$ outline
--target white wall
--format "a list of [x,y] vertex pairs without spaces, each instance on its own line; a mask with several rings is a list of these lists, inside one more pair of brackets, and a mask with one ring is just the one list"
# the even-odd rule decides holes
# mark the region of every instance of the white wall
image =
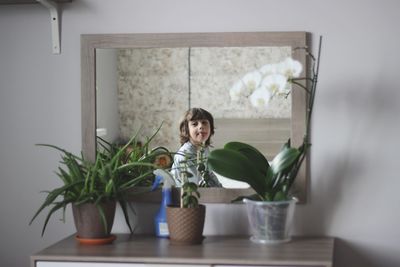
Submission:
[[[66,225],[51,219],[44,238],[39,237],[44,216],[39,217],[31,227],[28,222],[44,198],[38,191],[51,188],[59,184],[53,173],[59,159],[58,153],[33,145],[42,142],[56,144],[78,153],[81,147],[80,96],[80,34],[92,33],[267,31],[310,31],[316,41],[318,35],[324,36],[321,70],[313,123],[310,203],[298,208],[295,220],[296,234],[332,235],[338,238],[335,257],[337,266],[400,266],[400,214],[398,210],[400,181],[398,173],[399,159],[397,152],[400,147],[399,135],[400,94],[398,82],[400,35],[398,31],[400,4],[397,0],[340,0],[332,1],[310,0],[204,0],[200,1],[188,0],[82,0],[63,5],[62,30],[62,55],[51,55],[49,16],[47,10],[38,5],[0,6],[0,229],[1,233],[0,266],[28,266],[29,255],[74,232],[69,210]],[[244,210],[238,206],[211,206],[208,217],[206,233],[230,233],[247,231]],[[144,206],[139,206],[139,231],[150,231],[146,225],[151,219]],[[124,230],[122,219],[117,219],[116,230]],[[239,226],[232,225],[232,221],[240,221]],[[223,211],[227,218],[221,216]]]

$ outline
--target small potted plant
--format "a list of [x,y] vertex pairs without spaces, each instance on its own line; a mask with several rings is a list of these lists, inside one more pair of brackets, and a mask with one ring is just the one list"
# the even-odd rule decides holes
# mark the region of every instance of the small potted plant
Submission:
[[[289,232],[294,210],[295,202],[291,189],[298,172],[307,154],[310,144],[309,140],[310,120],[313,107],[319,67],[319,50],[317,60],[311,53],[307,52],[313,61],[312,77],[298,78],[302,68],[301,64],[289,58],[281,63],[262,67],[271,71],[265,74],[265,82],[260,81],[260,87],[251,94],[246,96],[255,107],[267,108],[269,99],[277,93],[289,94],[285,91],[288,83],[296,84],[307,92],[308,97],[307,122],[307,129],[302,144],[298,147],[292,147],[289,139],[272,161],[268,162],[261,152],[255,148],[247,144],[239,142],[228,142],[223,149],[217,149],[211,152],[208,158],[209,167],[219,174],[231,179],[246,182],[255,191],[255,195],[241,197],[246,204],[253,235],[251,239],[255,242],[262,243],[278,243],[290,240]],[[241,91],[236,86],[232,94],[236,97],[241,96]],[[298,81],[307,81],[307,87]]]
[[182,245],[193,245],[202,243],[204,238],[203,233],[205,218],[205,212],[206,208],[204,204],[199,204],[200,193],[198,191],[197,183],[189,182],[188,178],[191,174],[187,170],[187,162],[182,162],[180,173],[183,184],[181,188],[180,205],[178,206],[167,206],[167,218],[170,242],[173,244]]
[[61,152],[61,163],[56,174],[62,180],[63,185],[47,192],[47,196],[43,203],[30,221],[30,225],[44,209],[49,208],[42,230],[42,237],[51,216],[58,210],[63,210],[63,220],[68,203],[72,205],[74,220],[77,231],[77,238],[81,243],[98,244],[112,241],[115,237],[110,234],[115,214],[116,202],[120,204],[127,224],[131,232],[133,231],[129,220],[127,205],[127,198],[131,193],[131,189],[154,177],[152,172],[158,166],[152,162],[162,154],[169,153],[166,149],[149,149],[150,142],[158,131],[143,145],[139,145],[137,132],[125,145],[121,146],[109,143],[99,138],[99,148],[96,154],[95,162],[88,161],[82,156],[78,156],[54,145],[42,144],[38,145],[53,148]]

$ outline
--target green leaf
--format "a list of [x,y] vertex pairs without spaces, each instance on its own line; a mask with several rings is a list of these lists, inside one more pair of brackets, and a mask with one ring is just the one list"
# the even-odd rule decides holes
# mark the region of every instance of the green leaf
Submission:
[[[151,137],[147,139],[148,140],[144,143],[143,147],[146,149],[147,149],[150,143],[158,133],[160,130],[163,124],[163,121]],[[147,151],[145,154],[147,155]]]
[[288,200],[288,199],[287,195],[283,192],[282,191],[278,191],[275,195],[273,199],[273,201],[281,201]]
[[272,161],[270,166],[274,174],[276,174],[283,171],[294,164],[298,158],[300,154],[299,150],[295,148],[288,148],[286,147],[278,153]]
[[71,184],[65,185],[59,188],[57,188],[49,192],[44,202],[37,211],[32,218],[29,224],[31,224],[41,211],[45,208],[53,203],[54,203],[57,198],[58,197],[63,195],[66,191],[79,183],[82,183],[82,181],[77,181]]
[[61,180],[65,183],[63,184],[68,184],[72,182],[71,180],[72,180],[70,176],[65,170],[60,167],[58,167],[59,172],[56,172],[56,175],[61,178]]
[[239,142],[230,142],[226,144],[225,143],[224,149],[228,149],[233,150],[239,152],[250,160],[250,161],[254,163],[255,167],[264,175],[266,175],[266,172],[269,167],[269,165],[268,161],[265,157],[259,150],[252,146],[245,143]]
[[190,195],[184,198],[183,199],[183,206],[184,208],[197,207],[198,205],[198,199],[194,196]]
[[61,208],[65,207],[65,206],[71,202],[71,200],[69,199],[64,199],[64,201],[55,203],[55,204],[51,210],[50,210],[45,219],[45,221],[42,230],[41,236],[43,236],[49,220],[53,213]]
[[146,179],[148,179],[149,175],[151,175],[153,173],[152,170],[149,171],[139,176],[128,181],[129,182],[124,183],[121,185],[120,186],[121,191],[123,191],[131,188],[138,184],[142,181]]
[[111,179],[110,179],[107,184],[105,188],[105,193],[109,196],[110,196],[112,191],[114,187],[114,181]]
[[72,154],[68,153],[67,156],[65,163],[67,166],[71,174],[71,178],[74,180],[83,180],[84,178],[84,176],[82,170],[81,164],[78,162],[76,160]]
[[50,147],[60,151],[64,153],[62,154],[69,154],[74,158],[80,161],[84,160],[83,159],[79,157],[74,155],[66,150],[54,145],[46,144],[36,144],[37,146],[41,146]]
[[102,208],[101,204],[96,204],[96,206],[99,212],[103,226],[104,226],[104,233],[106,234],[108,231],[108,226],[106,218],[103,207]]
[[258,193],[262,195],[266,188],[266,176],[261,172],[259,170],[258,166],[241,153],[233,150],[227,149],[216,149],[211,152],[208,158],[208,164],[211,170],[213,170],[217,173],[225,177],[235,180],[246,182]]
[[156,165],[151,163],[143,162],[129,162],[131,163],[124,164],[120,166],[117,168],[118,172],[123,173],[127,172],[127,171],[131,170],[135,167],[140,166],[145,166],[149,167],[156,168]]
[[197,184],[196,184],[192,182],[187,182],[189,183],[184,183],[182,187],[184,191],[190,194],[190,193],[195,192],[196,192],[198,187]]

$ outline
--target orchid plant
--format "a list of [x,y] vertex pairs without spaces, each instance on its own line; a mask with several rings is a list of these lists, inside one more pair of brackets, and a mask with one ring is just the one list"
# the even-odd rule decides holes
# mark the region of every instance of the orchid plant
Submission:
[[269,163],[262,153],[254,147],[244,143],[238,142],[230,142],[226,144],[223,149],[217,149],[212,151],[208,158],[208,163],[211,169],[217,173],[228,178],[248,183],[253,190],[257,193],[247,197],[255,200],[272,201],[288,200],[292,197],[290,189],[307,154],[310,144],[309,140],[310,122],[314,101],[318,75],[321,44],[322,37],[320,39],[317,59],[305,48],[297,48],[306,50],[307,56],[312,60],[312,72],[310,77],[300,77],[303,70],[303,66],[299,61],[289,58],[275,64],[268,64],[263,66],[259,69],[246,74],[237,82],[233,86],[230,90],[230,95],[232,100],[236,101],[244,98],[249,100],[253,107],[259,109],[266,109],[271,99],[279,94],[287,96],[291,93],[291,85],[295,84],[306,91],[308,97],[307,101],[306,130],[302,144],[297,148],[292,147],[290,139],[282,146],[281,150],[270,163]]

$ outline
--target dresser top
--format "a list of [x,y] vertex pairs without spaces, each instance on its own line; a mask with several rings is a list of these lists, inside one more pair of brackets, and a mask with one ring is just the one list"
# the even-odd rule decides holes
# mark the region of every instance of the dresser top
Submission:
[[333,257],[334,239],[327,237],[296,237],[287,243],[276,245],[264,245],[251,242],[248,237],[238,236],[207,236],[201,245],[183,246],[171,245],[168,239],[142,235],[117,234],[117,239],[111,244],[95,246],[79,244],[72,235],[41,251],[31,257],[32,267],[36,261],[53,261],[118,262],[162,263],[189,264],[236,264],[261,265],[324,266],[328,267],[332,266]]

